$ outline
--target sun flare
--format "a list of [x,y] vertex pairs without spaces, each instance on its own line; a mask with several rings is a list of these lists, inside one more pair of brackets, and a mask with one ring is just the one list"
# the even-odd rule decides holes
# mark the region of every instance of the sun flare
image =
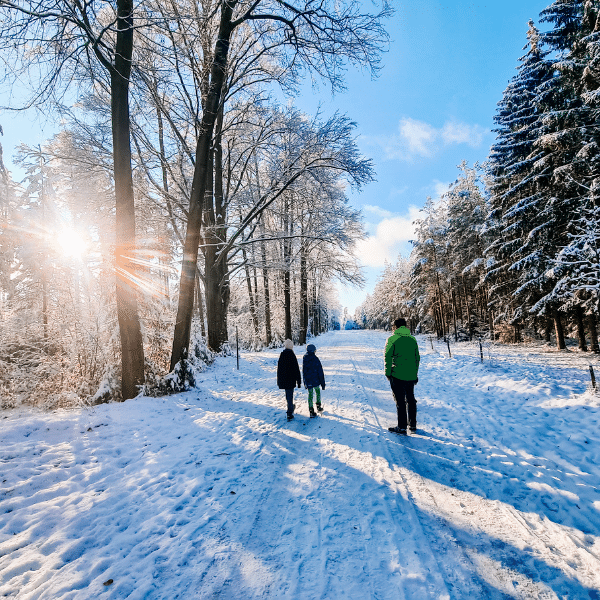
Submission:
[[58,243],[64,255],[71,258],[82,259],[85,252],[87,244],[81,235],[72,229],[68,228],[64,228],[58,235]]

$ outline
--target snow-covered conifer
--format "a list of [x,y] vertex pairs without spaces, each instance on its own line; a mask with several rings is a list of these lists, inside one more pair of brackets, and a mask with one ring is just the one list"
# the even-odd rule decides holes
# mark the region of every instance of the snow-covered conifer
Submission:
[[548,52],[543,49],[538,28],[529,20],[526,45],[527,53],[521,58],[517,73],[505,90],[495,118],[497,139],[492,147],[488,163],[490,206],[486,235],[490,243],[486,250],[487,268],[487,281],[490,286],[490,306],[498,321],[512,322],[516,327],[527,319],[532,295],[537,299],[540,295],[540,278],[546,271],[537,269],[541,258],[537,250],[544,225],[549,226],[552,218],[544,211],[547,194],[546,183],[549,177],[548,169],[544,165],[544,153],[536,147],[545,112],[544,107],[540,100],[540,90],[552,80],[552,70],[547,58]]

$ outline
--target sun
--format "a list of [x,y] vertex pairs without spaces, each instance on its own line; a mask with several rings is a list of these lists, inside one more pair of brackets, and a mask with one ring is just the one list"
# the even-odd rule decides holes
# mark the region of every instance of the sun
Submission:
[[86,242],[80,234],[71,228],[65,227],[58,235],[57,241],[62,253],[67,257],[81,260],[87,248]]

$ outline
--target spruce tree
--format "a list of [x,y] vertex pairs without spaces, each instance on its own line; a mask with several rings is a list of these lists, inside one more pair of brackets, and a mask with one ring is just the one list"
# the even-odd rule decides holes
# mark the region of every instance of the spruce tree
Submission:
[[[590,299],[595,296],[589,277],[582,277],[582,270],[591,272],[591,280],[597,278],[598,266],[594,249],[598,228],[596,194],[600,148],[597,89],[600,85],[598,74],[598,9],[596,3],[588,1],[555,2],[542,12],[542,20],[554,24],[553,30],[544,35],[544,40],[555,54],[553,66],[558,73],[547,90],[550,109],[544,123],[544,131],[538,145],[551,156],[552,176],[548,187],[551,192],[560,235],[554,235],[555,255],[547,273],[554,286],[533,306],[532,311],[539,313],[551,309],[574,313],[579,325],[580,347],[584,347],[581,319],[583,307],[590,310]],[[596,325],[592,322],[589,327],[594,330]]]
[[517,326],[526,319],[532,296],[540,297],[545,269],[539,264],[543,258],[537,247],[543,226],[551,223],[544,211],[546,183],[551,173],[544,163],[544,152],[539,150],[536,145],[543,123],[546,108],[539,100],[540,90],[552,80],[552,70],[547,58],[548,54],[542,47],[538,29],[529,21],[527,52],[521,59],[517,74],[506,88],[495,117],[497,138],[492,148],[488,163],[490,198],[490,210],[486,235],[491,240],[486,252],[488,270],[486,280],[490,286],[490,307],[495,313],[497,320],[510,322]]
[[594,316],[598,314],[600,265],[598,254],[600,226],[600,130],[598,123],[600,104],[600,12],[595,2],[554,3],[543,14],[544,20],[555,24],[555,30],[547,35],[557,51],[561,51],[555,65],[559,73],[558,83],[572,101],[557,113],[555,120],[562,119],[563,127],[560,133],[564,139],[570,140],[571,150],[562,157],[562,163],[555,173],[555,182],[571,200],[568,224],[568,242],[560,248],[551,273],[556,283],[549,297],[565,310],[573,309],[579,322],[584,309],[588,314],[594,349],[597,350]]

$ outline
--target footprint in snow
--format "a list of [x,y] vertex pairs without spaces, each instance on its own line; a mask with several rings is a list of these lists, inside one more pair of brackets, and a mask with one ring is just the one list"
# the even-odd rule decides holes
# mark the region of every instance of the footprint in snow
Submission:
[[553,512],[558,512],[559,508],[558,504],[556,502],[543,497],[541,499],[542,504],[547,508]]

